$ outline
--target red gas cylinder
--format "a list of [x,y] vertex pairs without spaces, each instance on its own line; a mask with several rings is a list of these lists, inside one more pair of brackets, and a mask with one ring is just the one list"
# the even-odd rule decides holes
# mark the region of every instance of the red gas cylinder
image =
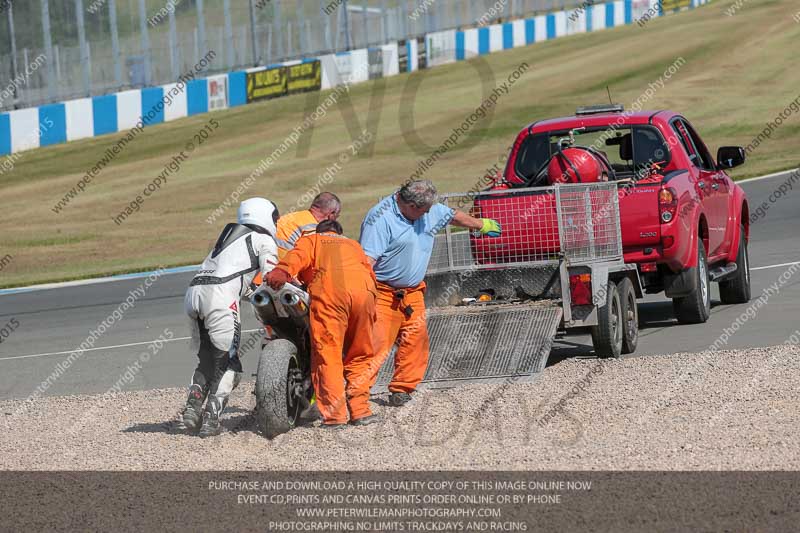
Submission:
[[597,155],[585,148],[579,147],[570,147],[555,155],[551,160],[548,166],[548,181],[551,185],[559,183],[589,183],[603,181],[608,179],[604,166]]

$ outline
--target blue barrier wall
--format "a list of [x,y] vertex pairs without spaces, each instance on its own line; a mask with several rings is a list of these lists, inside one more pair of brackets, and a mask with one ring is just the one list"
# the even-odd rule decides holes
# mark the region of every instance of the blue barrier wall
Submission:
[[147,126],[164,122],[164,90],[160,87],[155,88],[149,88],[141,90],[141,104],[143,124]]
[[187,109],[189,116],[208,112],[209,107],[208,94],[208,83],[204,80],[195,80],[188,83],[187,89],[188,105]]
[[58,103],[39,107],[39,118],[40,146],[45,146],[62,143],[66,142],[66,118],[65,107],[63,103]]
[[11,154],[11,140],[10,117],[7,113],[0,115],[0,154]]
[[238,72],[233,72],[228,75],[229,83],[229,106],[233,107],[247,104],[246,89],[246,74],[243,70]]
[[116,132],[118,131],[117,108],[117,101],[115,94],[101,96],[92,98],[94,131],[95,136]]

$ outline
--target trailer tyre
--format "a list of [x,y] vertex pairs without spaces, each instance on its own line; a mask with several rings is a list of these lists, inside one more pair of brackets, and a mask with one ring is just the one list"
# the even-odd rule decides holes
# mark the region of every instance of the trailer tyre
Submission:
[[690,324],[705,323],[708,319],[710,315],[711,299],[711,287],[705,248],[701,239],[698,239],[698,265],[695,271],[697,278],[696,289],[686,297],[677,298],[673,298],[673,307],[674,313],[679,323],[684,324]]
[[606,304],[598,309],[598,324],[592,327],[591,332],[594,349],[598,357],[611,357],[618,358],[622,353],[624,333],[622,307],[619,292],[615,283],[609,280],[606,298]]
[[617,284],[621,305],[621,313],[623,325],[623,341],[621,354],[630,354],[635,352],[638,343],[639,329],[638,321],[639,319],[636,295],[633,284],[628,277],[623,277]]
[[740,228],[740,243],[736,261],[737,269],[733,276],[729,280],[719,282],[720,297],[722,304],[740,304],[749,302],[751,297],[750,270],[746,232],[743,224]]
[[256,416],[258,427],[267,438],[271,439],[292,429],[296,425],[302,409],[295,399],[295,388],[297,384],[299,368],[297,357],[297,349],[293,343],[284,339],[277,339],[269,342],[263,349],[259,359],[255,389],[256,401]]

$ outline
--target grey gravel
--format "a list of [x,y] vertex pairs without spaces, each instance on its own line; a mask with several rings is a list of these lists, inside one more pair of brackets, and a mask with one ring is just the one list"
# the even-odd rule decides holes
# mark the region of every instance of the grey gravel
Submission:
[[[800,348],[791,345],[747,350],[625,358],[621,360],[571,359],[549,367],[535,382],[468,386],[442,391],[421,391],[403,408],[385,406],[386,394],[373,397],[373,409],[384,417],[381,423],[362,428],[350,427],[340,431],[323,431],[313,426],[299,428],[270,442],[257,433],[249,413],[253,407],[252,382],[243,382],[235,392],[223,421],[226,433],[209,441],[170,431],[185,396],[183,388],[128,392],[109,396],[76,396],[41,398],[21,411],[22,401],[0,401],[0,470],[277,470],[281,469],[358,470],[445,470],[796,470],[800,468]],[[546,422],[544,418],[563,398],[563,409]]]

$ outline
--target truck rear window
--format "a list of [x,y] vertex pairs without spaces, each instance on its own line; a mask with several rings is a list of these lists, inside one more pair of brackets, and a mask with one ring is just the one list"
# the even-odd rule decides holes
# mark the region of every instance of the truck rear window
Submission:
[[[656,162],[667,164],[670,159],[669,147],[658,130],[651,126],[633,126],[631,127],[587,129],[575,135],[575,142],[577,146],[591,147],[605,154],[615,171],[617,179],[631,177],[635,172]],[[530,186],[537,186],[545,184],[536,182],[535,177],[543,171],[552,155],[556,153],[559,140],[569,136],[569,131],[557,131],[540,133],[527,137],[520,147],[514,166],[515,174]]]

